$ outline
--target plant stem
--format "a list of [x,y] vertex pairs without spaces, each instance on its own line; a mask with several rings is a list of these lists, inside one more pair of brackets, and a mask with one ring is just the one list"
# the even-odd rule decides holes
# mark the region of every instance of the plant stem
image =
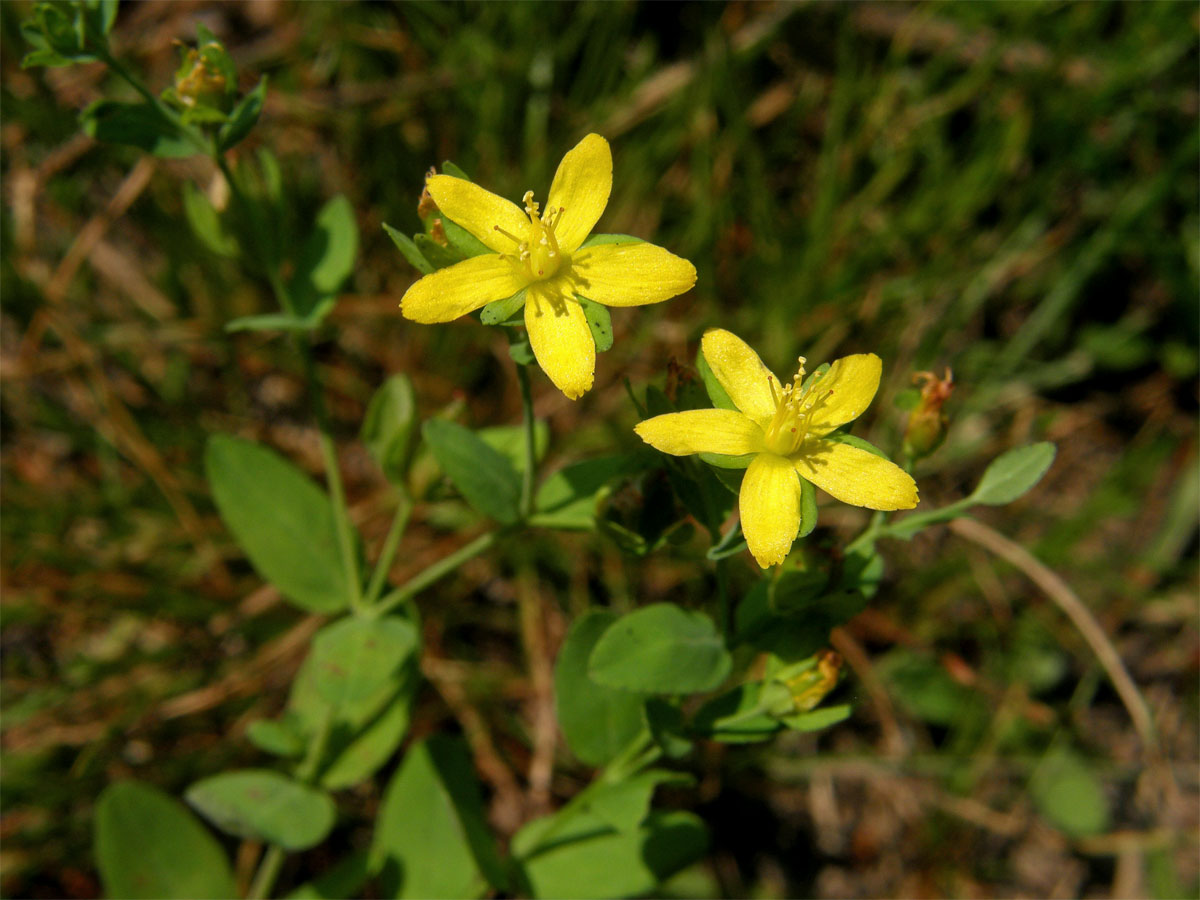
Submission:
[[379,603],[367,609],[366,614],[380,617],[450,573],[466,562],[484,552],[496,542],[499,532],[491,531],[483,534],[454,552],[431,565],[381,599]]
[[286,856],[286,852],[280,847],[276,845],[270,845],[264,855],[247,894],[248,900],[264,900],[269,896]]
[[364,606],[369,608],[376,602],[383,588],[401,538],[411,515],[413,504],[406,490],[401,487],[396,511],[364,596]]
[[[296,780],[307,785],[314,782],[331,733],[334,716],[333,706],[326,706],[318,728],[311,738],[304,759],[294,772]],[[250,900],[265,900],[270,894],[286,856],[286,851],[278,845],[271,845],[264,854],[247,895]]]
[[334,519],[348,592],[351,609],[360,616],[364,609],[360,575],[353,540],[353,531],[346,502],[337,459],[335,446],[330,433],[329,418],[324,399],[323,387],[318,376],[310,345],[307,339],[298,337],[297,342],[303,362],[318,428],[322,456],[331,497]]
[[605,786],[619,782],[638,772],[661,756],[663,750],[656,745],[651,745],[652,737],[647,729],[643,729],[619,755],[611,761],[591,783],[577,794],[554,814],[554,820],[543,833],[538,836],[538,846],[543,846],[569,822],[571,817]]
[[536,436],[530,380],[526,366],[517,364],[517,374],[522,398],[525,453],[520,512],[523,519],[527,519],[533,511],[533,491],[536,460]]

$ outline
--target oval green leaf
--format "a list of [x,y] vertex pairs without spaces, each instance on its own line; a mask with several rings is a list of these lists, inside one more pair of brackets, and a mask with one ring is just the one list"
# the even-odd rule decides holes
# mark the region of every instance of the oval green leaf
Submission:
[[689,693],[715,689],[728,677],[732,664],[731,658],[711,620],[702,613],[687,611],[672,604],[655,604],[626,615],[611,625],[598,640],[590,658],[588,673],[593,680],[605,686],[656,694]]
[[503,524],[514,524],[519,518],[520,479],[510,461],[466,428],[446,420],[434,419],[424,423],[422,433],[432,453],[446,475],[467,502],[478,511]]
[[325,494],[307,477],[279,455],[255,443],[225,435],[213,435],[208,442],[205,455],[205,470],[219,514],[261,576],[276,586],[287,599],[305,610],[323,613],[337,612],[346,606],[349,591],[339,551],[331,503]]
[[1050,442],[1042,442],[1008,451],[995,459],[986,469],[977,487],[970,498],[972,502],[989,505],[1003,505],[1014,501],[1032,489],[1042,478],[1053,462],[1056,452],[1056,446]]
[[221,830],[240,837],[262,840],[292,851],[307,849],[319,843],[327,836],[335,821],[335,806],[329,795],[272,770],[249,769],[224,773],[201,780],[189,788],[184,796],[190,804]]
[[618,617],[607,610],[591,610],[576,620],[569,630],[555,665],[555,702],[558,721],[568,745],[578,758],[587,765],[599,767],[611,761],[642,729],[642,697],[638,694],[597,684],[588,677],[588,660],[597,641]]
[[688,812],[654,812],[636,830],[628,831],[590,829],[576,840],[560,842],[522,862],[521,870],[534,898],[602,898],[640,896],[646,894],[686,866],[700,858],[708,846],[707,830],[699,818]]
[[1069,751],[1054,751],[1039,764],[1032,778],[1029,787],[1032,798],[1042,815],[1054,825],[1070,835],[1080,837],[1102,833],[1109,827],[1110,817],[1109,804],[1102,785],[1092,768],[1078,755]]
[[371,848],[371,870],[377,872],[384,896],[402,898],[464,898],[481,896],[491,885],[502,892],[508,886],[487,822],[479,786],[468,752],[460,739],[439,735],[410,747],[384,795]]
[[225,853],[213,835],[177,800],[154,787],[133,781],[111,784],[100,795],[95,808],[95,851],[97,864],[106,895],[110,897],[138,898],[228,898],[236,895],[236,887]]
[[395,483],[403,480],[416,440],[418,419],[415,392],[410,379],[404,374],[390,375],[371,398],[360,431],[360,438],[377,464],[389,480]]
[[399,683],[400,668],[417,647],[416,631],[410,623],[397,617],[374,619],[348,617],[325,627],[313,639],[311,652],[314,660],[314,681],[317,692],[326,702],[337,708],[367,700],[389,682]]

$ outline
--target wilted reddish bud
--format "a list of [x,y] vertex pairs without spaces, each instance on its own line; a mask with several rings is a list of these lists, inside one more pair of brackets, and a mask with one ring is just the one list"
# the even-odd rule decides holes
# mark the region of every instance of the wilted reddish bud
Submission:
[[[427,187],[423,187],[421,195],[419,199],[417,211],[420,219],[424,221],[430,217],[437,215],[439,211],[437,206],[429,192]],[[427,178],[437,174],[436,168],[431,168],[427,174]]]
[[952,371],[947,367],[944,378],[940,378],[931,372],[916,372],[913,377],[914,384],[920,386],[920,399],[910,413],[903,441],[903,453],[914,460],[930,455],[944,440],[950,422],[942,408],[954,389]]
[[429,235],[434,242],[444,247],[450,246],[449,244],[441,218],[435,218],[430,226]]

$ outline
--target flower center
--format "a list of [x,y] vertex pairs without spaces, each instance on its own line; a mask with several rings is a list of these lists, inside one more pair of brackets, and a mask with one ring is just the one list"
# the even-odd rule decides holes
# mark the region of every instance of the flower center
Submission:
[[799,368],[791,383],[777,391],[773,376],[768,376],[768,382],[776,407],[775,412],[766,429],[766,445],[768,450],[779,455],[788,456],[796,452],[807,434],[814,409],[830,396],[834,391],[819,391],[819,379],[806,389],[802,385],[805,374],[805,357],[799,357]]
[[523,198],[525,211],[530,220],[523,239],[494,225],[494,229],[516,243],[516,254],[505,254],[505,257],[524,267],[532,280],[541,280],[553,276],[561,266],[563,258],[556,239],[554,230],[564,211],[564,207],[548,210],[539,217],[539,204],[533,200],[533,191],[527,191]]

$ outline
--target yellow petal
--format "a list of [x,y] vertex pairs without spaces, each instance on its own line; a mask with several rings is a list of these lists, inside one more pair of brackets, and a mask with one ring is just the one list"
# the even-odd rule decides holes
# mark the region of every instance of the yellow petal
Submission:
[[855,419],[867,408],[877,391],[881,375],[882,364],[880,358],[873,354],[859,354],[837,359],[826,373],[812,388],[812,395],[818,398],[809,419],[809,433],[815,436],[824,435],[840,425]]
[[424,276],[411,286],[401,300],[402,314],[411,320],[422,323],[448,322],[496,300],[511,297],[527,285],[528,277],[511,262],[496,255],[490,254],[471,258]]
[[717,409],[702,409],[660,415],[644,421],[635,426],[635,431],[644,441],[662,452],[678,456],[706,452],[736,456],[760,452],[763,448],[763,433],[761,428],[747,417],[733,410]]
[[571,253],[579,247],[591,231],[606,207],[612,187],[612,157],[607,139],[593,133],[588,135],[562,158],[550,189],[546,209],[547,213],[561,207],[563,211],[555,226],[555,237],[563,252]]
[[696,283],[696,270],[691,263],[654,244],[638,242],[596,245],[576,252],[571,259],[570,275],[573,289],[587,298],[611,307],[628,307],[657,303],[686,292]]
[[800,475],[838,500],[848,504],[878,510],[910,509],[918,504],[918,491],[915,482],[903,469],[891,462],[859,448],[828,440],[810,439],[804,443],[793,459]]
[[579,303],[556,292],[543,282],[530,285],[525,306],[525,322],[531,346],[539,365],[555,385],[570,399],[577,399],[593,385],[596,349],[594,341],[583,310]]
[[742,530],[751,553],[762,568],[782,563],[790,550],[801,524],[800,487],[793,464],[786,458],[770,453],[762,453],[754,459],[745,472],[739,495],[739,507]]
[[444,215],[471,233],[489,248],[500,253],[515,253],[517,244],[496,230],[496,226],[519,238],[523,238],[529,226],[529,218],[517,205],[469,181],[446,175],[434,175],[427,178],[426,186],[438,207]]
[[761,424],[771,419],[775,411],[775,403],[770,386],[770,380],[774,380],[775,390],[779,390],[781,386],[753,349],[736,335],[721,329],[710,329],[703,335],[701,349],[706,362],[735,405],[746,414]]

